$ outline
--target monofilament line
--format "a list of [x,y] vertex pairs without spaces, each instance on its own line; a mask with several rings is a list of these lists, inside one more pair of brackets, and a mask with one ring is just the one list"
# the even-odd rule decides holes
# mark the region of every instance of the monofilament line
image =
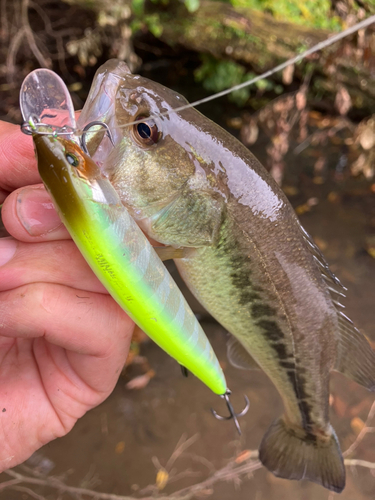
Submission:
[[[375,15],[373,15],[368,18],[337,34],[315,45],[309,49],[297,55],[283,63],[266,72],[247,81],[204,98],[159,114],[152,115],[147,119],[153,119],[185,110],[192,107],[195,107],[201,104],[209,102],[218,98],[229,94],[237,90],[244,88],[272,75],[275,73],[284,69],[288,66],[296,63],[308,56],[331,45],[340,40],[374,23],[375,21]],[[140,123],[145,120],[142,120],[134,121],[120,127],[123,128]]]

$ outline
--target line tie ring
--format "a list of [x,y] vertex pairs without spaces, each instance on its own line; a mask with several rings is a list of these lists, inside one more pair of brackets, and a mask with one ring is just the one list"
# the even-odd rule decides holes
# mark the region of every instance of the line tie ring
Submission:
[[77,130],[70,126],[66,125],[62,126],[58,126],[46,123],[40,121],[39,117],[32,115],[27,122],[23,122],[21,126],[21,131],[27,135],[31,135],[35,133],[39,135],[51,135],[54,137],[67,135],[71,135],[77,132]]

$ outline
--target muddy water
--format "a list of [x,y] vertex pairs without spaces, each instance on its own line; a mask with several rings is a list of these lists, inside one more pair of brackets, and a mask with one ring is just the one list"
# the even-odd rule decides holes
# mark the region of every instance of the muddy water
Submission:
[[[147,387],[139,391],[129,391],[125,386],[127,381],[139,372],[139,368],[132,368],[119,381],[110,398],[79,421],[69,435],[44,447],[33,458],[54,475],[65,475],[66,483],[105,492],[145,498],[152,494],[153,488],[145,489],[148,485],[155,485],[158,463],[165,467],[182,435],[196,440],[173,464],[170,481],[162,492],[168,494],[204,480],[214,471],[223,467],[243,450],[257,448],[264,433],[273,420],[282,410],[281,401],[275,389],[264,374],[255,371],[249,372],[236,370],[228,364],[225,353],[226,333],[218,324],[205,317],[201,307],[187,294],[195,310],[203,315],[202,324],[213,345],[224,368],[236,408],[242,408],[244,393],[251,401],[250,411],[241,421],[243,436],[239,438],[232,423],[216,421],[209,410],[212,406],[220,412],[225,412],[222,401],[193,377],[183,378],[177,364],[151,342],[142,345],[142,355],[146,356],[156,374]],[[326,200],[325,188],[308,185],[309,196],[322,196],[319,204],[301,218],[303,224],[321,246],[333,270],[348,288],[346,301],[347,313],[372,340],[375,348],[375,261],[364,249],[370,226],[374,223],[375,205],[368,189],[359,194],[355,182],[353,187],[347,189],[342,197],[333,203]],[[216,500],[317,500],[330,499],[335,497],[319,486],[306,482],[279,480],[262,468],[241,481],[233,480],[214,484],[212,497]],[[372,404],[373,396],[364,389],[338,374],[333,374],[331,387],[332,395],[331,417],[344,451],[352,443]],[[347,486],[339,500],[367,500],[375,498],[375,478],[369,469],[357,467],[347,470]],[[375,434],[368,434],[353,457],[375,462]],[[0,494],[0,499],[31,499],[26,493],[5,491]],[[33,486],[33,490],[53,500],[58,497],[58,492]],[[59,498],[72,498],[65,495]]]

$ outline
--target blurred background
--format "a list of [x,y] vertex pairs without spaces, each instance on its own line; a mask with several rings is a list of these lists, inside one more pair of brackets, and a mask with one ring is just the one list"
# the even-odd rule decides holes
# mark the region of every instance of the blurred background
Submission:
[[[244,436],[237,437],[233,423],[214,420],[209,408],[225,413],[223,403],[193,377],[182,378],[178,365],[140,332],[136,332],[130,357],[114,392],[108,400],[81,419],[68,436],[51,443],[34,454],[26,464],[15,469],[24,478],[16,485],[6,485],[8,474],[0,475],[0,498],[9,500],[89,498],[104,499],[155,498],[170,499],[208,498],[242,500],[332,500],[337,496],[312,483],[280,480],[259,466],[254,452],[268,426],[282,411],[281,399],[264,373],[235,370],[226,360],[226,333],[188,293],[171,262],[167,266],[185,293],[213,345],[226,374],[236,408],[243,408],[243,393],[251,400],[250,412],[240,421]],[[178,91],[193,101],[254,77],[336,33],[375,13],[375,0],[222,0],[0,0],[0,119],[21,124],[18,98],[21,81],[36,67],[49,67],[58,73],[69,87],[76,109],[82,108],[97,67],[112,56],[126,61],[131,70]],[[375,24],[269,78],[200,107],[200,111],[228,130],[253,151],[285,191],[302,222],[328,260],[331,268],[347,288],[346,312],[375,346]],[[369,500],[375,497],[375,421],[366,421],[373,402],[373,395],[335,372],[331,384],[331,420],[351,464],[347,468],[347,486],[339,500]]]

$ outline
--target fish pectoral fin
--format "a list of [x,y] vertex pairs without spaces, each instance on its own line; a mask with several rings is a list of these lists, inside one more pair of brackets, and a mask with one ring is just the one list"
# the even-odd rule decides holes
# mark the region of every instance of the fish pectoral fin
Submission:
[[336,435],[331,427],[330,435],[320,436],[306,432],[302,429],[295,429],[288,426],[284,419],[280,418],[273,423],[266,433],[262,440],[259,451],[259,457],[262,464],[276,476],[281,478],[299,480],[306,479],[321,485],[329,490],[339,493],[345,488],[345,469],[341,452]]
[[225,208],[223,198],[214,191],[208,191],[192,190],[187,192],[183,192],[170,203],[150,218],[151,228],[151,232],[158,240],[162,234],[163,239],[167,239],[170,244],[181,247],[191,247],[195,248],[199,247],[210,246],[215,242],[218,237],[222,220],[222,212]]
[[253,358],[243,346],[235,337],[231,336],[227,343],[227,356],[230,363],[235,367],[240,369],[249,370],[257,370],[261,369],[260,367]]
[[375,354],[366,338],[342,312],[338,310],[339,336],[338,351],[334,369],[340,372],[354,381],[372,391],[375,391]]
[[159,257],[162,261],[167,261],[167,260],[184,258],[188,252],[189,249],[183,248],[175,248],[171,246],[161,246],[159,247],[153,247],[155,251]]

